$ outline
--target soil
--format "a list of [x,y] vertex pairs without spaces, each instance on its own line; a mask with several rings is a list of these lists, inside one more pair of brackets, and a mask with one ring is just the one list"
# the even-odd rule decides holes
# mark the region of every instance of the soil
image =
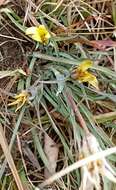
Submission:
[[[7,37],[0,37],[0,47],[1,45],[0,50],[0,70],[7,70],[19,68],[20,67],[21,69],[24,65],[23,60],[24,62],[24,54],[25,54],[24,50],[22,46],[22,42],[19,42],[18,40],[6,38]],[[10,34],[10,30],[6,30],[4,27],[4,29],[0,31],[1,35],[7,36],[11,36],[11,32]],[[12,36],[16,36],[15,37],[17,36],[13,35]]]
[[[22,33],[8,20],[8,18],[5,19],[7,20],[2,21],[2,22],[0,25],[0,71],[13,70],[20,68],[24,69],[25,71],[28,66],[28,63],[26,55],[27,52],[31,51],[32,46],[33,48],[33,43],[28,41],[28,40],[24,38]],[[0,80],[0,88],[3,88],[3,90],[9,81],[8,77]]]

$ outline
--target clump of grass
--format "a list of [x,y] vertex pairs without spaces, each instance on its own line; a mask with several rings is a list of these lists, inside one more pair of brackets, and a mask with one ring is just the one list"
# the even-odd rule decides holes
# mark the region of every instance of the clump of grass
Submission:
[[[1,19],[1,30],[4,26],[4,24],[13,30],[8,36],[4,35],[4,38],[16,40],[26,61],[26,64],[22,64],[22,68],[15,70],[10,70],[0,71],[0,82],[7,79],[10,82],[0,88],[0,102],[1,106],[0,115],[0,122],[9,145],[9,149],[11,152],[9,160],[6,156],[3,148],[4,156],[1,151],[0,185],[1,189],[35,189],[41,184],[41,187],[49,184],[45,181],[44,168],[49,168],[49,162],[44,151],[44,134],[46,133],[56,142],[59,147],[59,155],[57,163],[57,172],[64,168],[69,166],[80,159],[80,152],[83,140],[88,133],[93,135],[99,144],[100,148],[107,151],[105,148],[115,146],[116,106],[116,97],[115,93],[116,85],[116,80],[114,55],[115,51],[115,44],[114,37],[112,36],[115,26],[109,14],[112,15],[112,10],[107,6],[112,4],[108,1],[93,2],[89,1],[41,1],[39,4],[32,1],[10,3],[5,7],[0,9]],[[58,180],[51,184],[49,188],[64,189],[75,189],[79,188],[83,180],[80,170],[75,169],[70,172],[66,172],[60,180],[57,176]],[[72,77],[71,73],[80,67],[84,60],[85,64],[88,60],[94,64],[88,71],[84,70],[85,74],[90,73],[98,82],[99,89],[91,86],[92,82],[88,80],[78,80],[78,77]],[[45,44],[42,36],[36,31],[36,36],[39,40],[25,34],[27,28],[43,26],[46,31],[48,31],[49,37]],[[23,101],[15,113],[16,107],[10,101],[19,94],[25,91],[28,95],[28,100]],[[103,176],[101,183],[100,181],[101,188],[110,190],[115,188],[113,183],[109,181]],[[18,179],[13,178],[13,169],[8,161],[13,158],[15,165],[15,173],[17,170]],[[113,166],[116,163],[114,154],[108,157]],[[17,32],[20,37],[15,36]],[[10,173],[9,168],[11,169],[12,173]]]

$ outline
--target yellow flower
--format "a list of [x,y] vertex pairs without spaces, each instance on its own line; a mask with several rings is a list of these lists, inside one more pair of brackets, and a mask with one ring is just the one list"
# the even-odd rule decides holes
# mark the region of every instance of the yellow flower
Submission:
[[92,67],[93,63],[91,60],[86,60],[82,62],[79,66],[74,68],[71,74],[71,77],[76,80],[79,80],[79,82],[87,82],[97,89],[99,89],[98,86],[98,81],[96,77],[94,75],[87,71],[88,69]]
[[27,101],[29,104],[29,95],[27,91],[23,91],[19,94],[14,96],[14,100],[15,99],[12,103],[7,104],[10,106],[17,105],[17,107],[15,111],[16,113]]
[[44,25],[40,25],[37,27],[31,27],[27,28],[25,33],[27,34],[25,35],[28,35],[34,40],[39,42],[43,44],[47,44],[49,40],[50,36],[51,37],[49,33],[45,27]]

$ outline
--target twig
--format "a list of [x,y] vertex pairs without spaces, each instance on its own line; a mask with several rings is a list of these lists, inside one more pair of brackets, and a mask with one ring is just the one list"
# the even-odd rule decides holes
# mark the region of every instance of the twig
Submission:
[[11,154],[9,150],[9,148],[5,137],[4,134],[2,127],[2,125],[0,125],[0,144],[4,153],[6,159],[8,163],[14,177],[16,183],[19,190],[24,190],[23,185],[21,181],[15,165]]
[[41,183],[39,187],[41,188],[45,187],[45,186],[50,184],[62,177],[67,174],[73,171],[74,170],[75,170],[91,162],[105,157],[111,154],[116,153],[116,147],[112,147],[114,148],[110,148],[106,150],[100,152],[92,155],[84,159],[80,160],[69,166],[59,172],[58,172],[46,180],[42,183]]
[[68,94],[70,93],[66,91],[66,95],[68,99],[70,105],[75,114],[77,119],[78,119],[79,122],[81,127],[83,128],[87,135],[89,132],[89,131],[83,118],[78,108],[78,107],[74,101],[72,97],[72,95]]

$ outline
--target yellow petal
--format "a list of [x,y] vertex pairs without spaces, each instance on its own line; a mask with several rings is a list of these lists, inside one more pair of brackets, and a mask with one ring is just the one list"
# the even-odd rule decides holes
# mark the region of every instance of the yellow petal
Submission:
[[46,38],[50,38],[50,34],[49,33],[45,27],[44,25],[39,25],[41,26],[37,27],[37,30],[40,36],[44,35]]
[[24,97],[27,97],[28,95],[29,94],[25,91],[23,91],[19,94],[14,96],[16,97],[13,97],[16,99]]
[[8,104],[8,106],[10,106],[18,104],[20,101],[20,99],[15,100],[17,101],[13,101],[13,102]]
[[96,77],[92,74],[87,71],[84,72],[80,74],[82,75],[78,76],[78,80],[81,82],[87,82],[97,89],[99,89],[98,85],[98,81]]
[[26,33],[25,31],[26,35],[28,35],[34,40],[39,42],[43,42],[41,41],[41,37],[39,33],[38,32],[38,28],[40,27],[28,27],[30,28],[26,29]]
[[47,40],[48,39],[51,37],[49,33],[48,32],[45,36]]
[[42,43],[43,43],[41,37],[37,32],[36,34],[32,35],[31,38],[36,41]]
[[92,77],[93,75],[87,71],[83,72],[79,72],[78,75],[78,80],[82,82],[89,82],[87,81],[92,80]]
[[93,79],[87,82],[90,84],[98,90],[99,90],[99,87],[97,78],[94,76],[91,78]]
[[18,105],[17,104],[17,109],[14,111],[17,112],[22,106],[23,108],[24,103],[25,105],[26,99],[24,99],[22,103],[20,101]]
[[82,72],[83,72],[92,67],[93,63],[91,60],[85,60],[78,66],[78,70]]
[[32,35],[36,33],[37,31],[37,27],[30,27],[26,29],[25,34],[28,35]]
[[15,111],[16,113],[18,109],[19,110],[26,102],[28,102],[29,93],[28,95],[27,91],[22,91],[22,92],[14,97],[16,100],[11,103],[7,104],[10,106],[15,105],[17,105],[17,107]]
[[41,41],[43,44],[47,44],[48,42],[49,37],[50,39],[50,34],[49,33],[45,27],[44,25],[41,25],[37,28],[38,32],[38,33],[41,39]]
[[21,102],[18,103],[20,104],[18,104],[16,109],[15,112],[17,112],[22,106]]

